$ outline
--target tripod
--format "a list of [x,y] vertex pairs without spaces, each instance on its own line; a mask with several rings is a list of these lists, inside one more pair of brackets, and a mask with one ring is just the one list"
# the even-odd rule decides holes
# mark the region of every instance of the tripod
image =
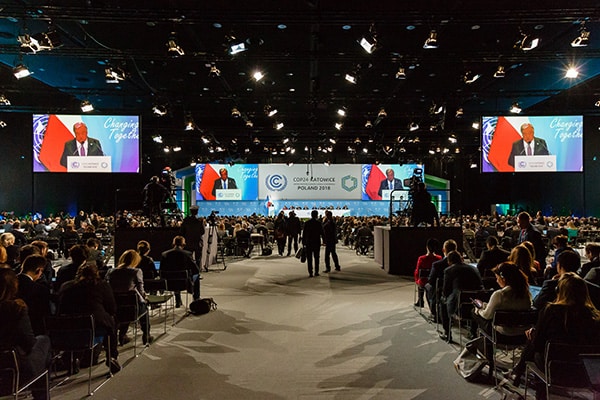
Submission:
[[[205,272],[209,272],[210,258],[212,247],[213,239],[215,235],[216,231],[216,226],[213,222],[209,222],[206,256],[203,268]],[[222,271],[226,270],[227,267],[225,263],[224,250],[223,246],[217,236],[217,248],[216,261],[217,265],[220,260],[223,264]]]

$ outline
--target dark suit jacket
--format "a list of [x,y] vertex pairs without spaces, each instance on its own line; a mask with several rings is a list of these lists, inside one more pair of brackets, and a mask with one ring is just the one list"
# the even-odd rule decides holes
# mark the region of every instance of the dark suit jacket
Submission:
[[[223,189],[222,185],[222,181],[221,178],[217,178],[219,179],[216,179],[213,186],[212,195],[215,196],[216,194],[216,190],[219,189]],[[232,178],[228,178],[227,181],[227,189],[237,189],[236,181]]]
[[[556,290],[558,285],[558,279],[550,279],[544,281],[541,289],[537,296],[533,300],[533,305],[536,309],[541,310],[549,303],[554,301],[557,296]],[[597,285],[588,281],[586,281],[587,288],[592,302],[596,308],[600,307],[600,286]]]
[[192,250],[196,250],[200,249],[203,245],[203,238],[205,231],[204,225],[201,220],[196,217],[192,215],[187,217],[183,219],[180,230],[181,234],[185,238],[186,242],[186,247]]
[[116,303],[112,289],[106,281],[100,281],[95,284],[85,281],[78,282],[70,281],[63,286],[59,294],[59,313],[71,315],[86,314],[93,314],[96,325],[106,328],[110,333],[114,332],[115,328]]
[[525,241],[529,241],[533,244],[535,251],[536,255],[536,259],[540,264],[541,267],[547,265],[545,260],[547,254],[546,247],[543,241],[541,232],[534,227],[531,223],[523,236],[519,238],[519,244]]
[[24,300],[27,305],[30,321],[35,335],[40,335],[45,333],[44,322],[44,318],[50,314],[50,292],[47,287],[39,283],[35,282],[29,277],[24,274],[19,274],[18,277],[19,288],[17,296],[18,297]]
[[305,222],[303,231],[302,236],[302,242],[304,246],[313,250],[319,250],[321,245],[321,240],[324,236],[323,226],[320,221],[314,218],[312,218]]
[[76,274],[79,267],[72,263],[59,267],[54,285],[55,292],[58,292],[63,284],[68,281],[75,279]]
[[[389,180],[385,179],[380,183],[380,187],[378,193],[381,197],[383,189],[384,190],[389,190],[389,186],[388,181]],[[394,181],[394,190],[398,190],[403,189],[402,181],[398,178],[394,178],[393,183]]]
[[[508,159],[508,164],[514,167],[514,157],[518,155],[526,155],[526,151],[522,139],[520,139],[514,142],[513,141],[511,152]],[[545,140],[540,138],[534,137],[533,142],[533,155],[549,155],[548,147]]]
[[498,247],[495,247],[491,249],[487,249],[483,251],[476,268],[480,271],[479,272],[482,277],[487,276],[493,276],[493,273],[490,272],[492,268],[496,267],[499,264],[507,260],[510,254],[509,252]]
[[446,298],[446,302],[448,309],[448,313],[452,314],[456,312],[458,305],[458,299],[460,291],[467,290],[479,290],[483,289],[483,285],[481,277],[477,269],[467,264],[455,264],[445,269],[444,272],[443,294]]
[[[60,163],[62,166],[67,167],[67,156],[77,156],[79,155],[76,138],[65,143]],[[101,146],[100,141],[96,139],[88,137],[88,143],[87,156],[104,156]]]
[[189,274],[190,278],[199,272],[192,258],[192,253],[188,251],[182,249],[178,247],[175,247],[162,253],[162,256],[160,264],[160,271],[176,271],[187,270]]

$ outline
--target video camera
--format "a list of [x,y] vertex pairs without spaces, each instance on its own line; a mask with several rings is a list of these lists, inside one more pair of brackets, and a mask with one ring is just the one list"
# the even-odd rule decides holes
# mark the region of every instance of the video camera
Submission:
[[207,223],[208,221],[209,225],[216,225],[216,215],[219,214],[219,211],[215,210],[213,210],[207,218]]
[[409,188],[411,193],[415,191],[416,191],[417,187],[419,183],[423,182],[423,172],[422,168],[414,168],[412,177],[405,179],[404,178],[403,184],[404,186]]

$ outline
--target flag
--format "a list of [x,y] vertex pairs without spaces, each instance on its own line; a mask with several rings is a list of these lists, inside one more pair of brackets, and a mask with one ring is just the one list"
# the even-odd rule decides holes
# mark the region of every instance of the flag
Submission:
[[201,182],[199,187],[199,191],[202,196],[205,200],[216,200],[216,197],[212,193],[213,188],[215,180],[219,179],[219,175],[210,164],[205,164],[204,171],[201,178]]
[[39,160],[50,172],[66,172],[67,168],[61,165],[60,162],[64,147],[66,142],[74,139],[73,133],[58,119],[56,115],[50,115],[39,154]]
[[377,165],[371,165],[371,169],[370,172],[365,189],[365,192],[371,200],[381,200],[381,197],[378,192],[382,181],[387,178],[385,175]]
[[521,136],[517,129],[508,121],[506,117],[498,117],[498,119],[488,154],[488,162],[493,165],[496,170],[502,172],[509,172],[514,170],[514,168],[508,164],[508,158],[511,152],[512,146],[513,143],[521,138]]

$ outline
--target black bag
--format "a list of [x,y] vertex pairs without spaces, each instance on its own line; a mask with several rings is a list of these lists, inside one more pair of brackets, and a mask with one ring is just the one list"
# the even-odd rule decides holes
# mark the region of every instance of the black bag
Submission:
[[272,254],[272,248],[270,247],[264,247],[262,251],[262,255],[264,256],[268,256]]
[[306,261],[306,251],[304,247],[300,247],[295,256],[297,258],[303,263]]
[[203,298],[196,300],[192,301],[189,306],[190,313],[194,315],[202,315],[208,313],[213,310],[217,310],[217,303],[211,298]]
[[478,350],[483,348],[484,337],[480,336],[466,343],[465,346],[453,363],[458,374],[466,380],[472,382],[477,381],[483,377],[482,371],[489,363],[482,354]]

